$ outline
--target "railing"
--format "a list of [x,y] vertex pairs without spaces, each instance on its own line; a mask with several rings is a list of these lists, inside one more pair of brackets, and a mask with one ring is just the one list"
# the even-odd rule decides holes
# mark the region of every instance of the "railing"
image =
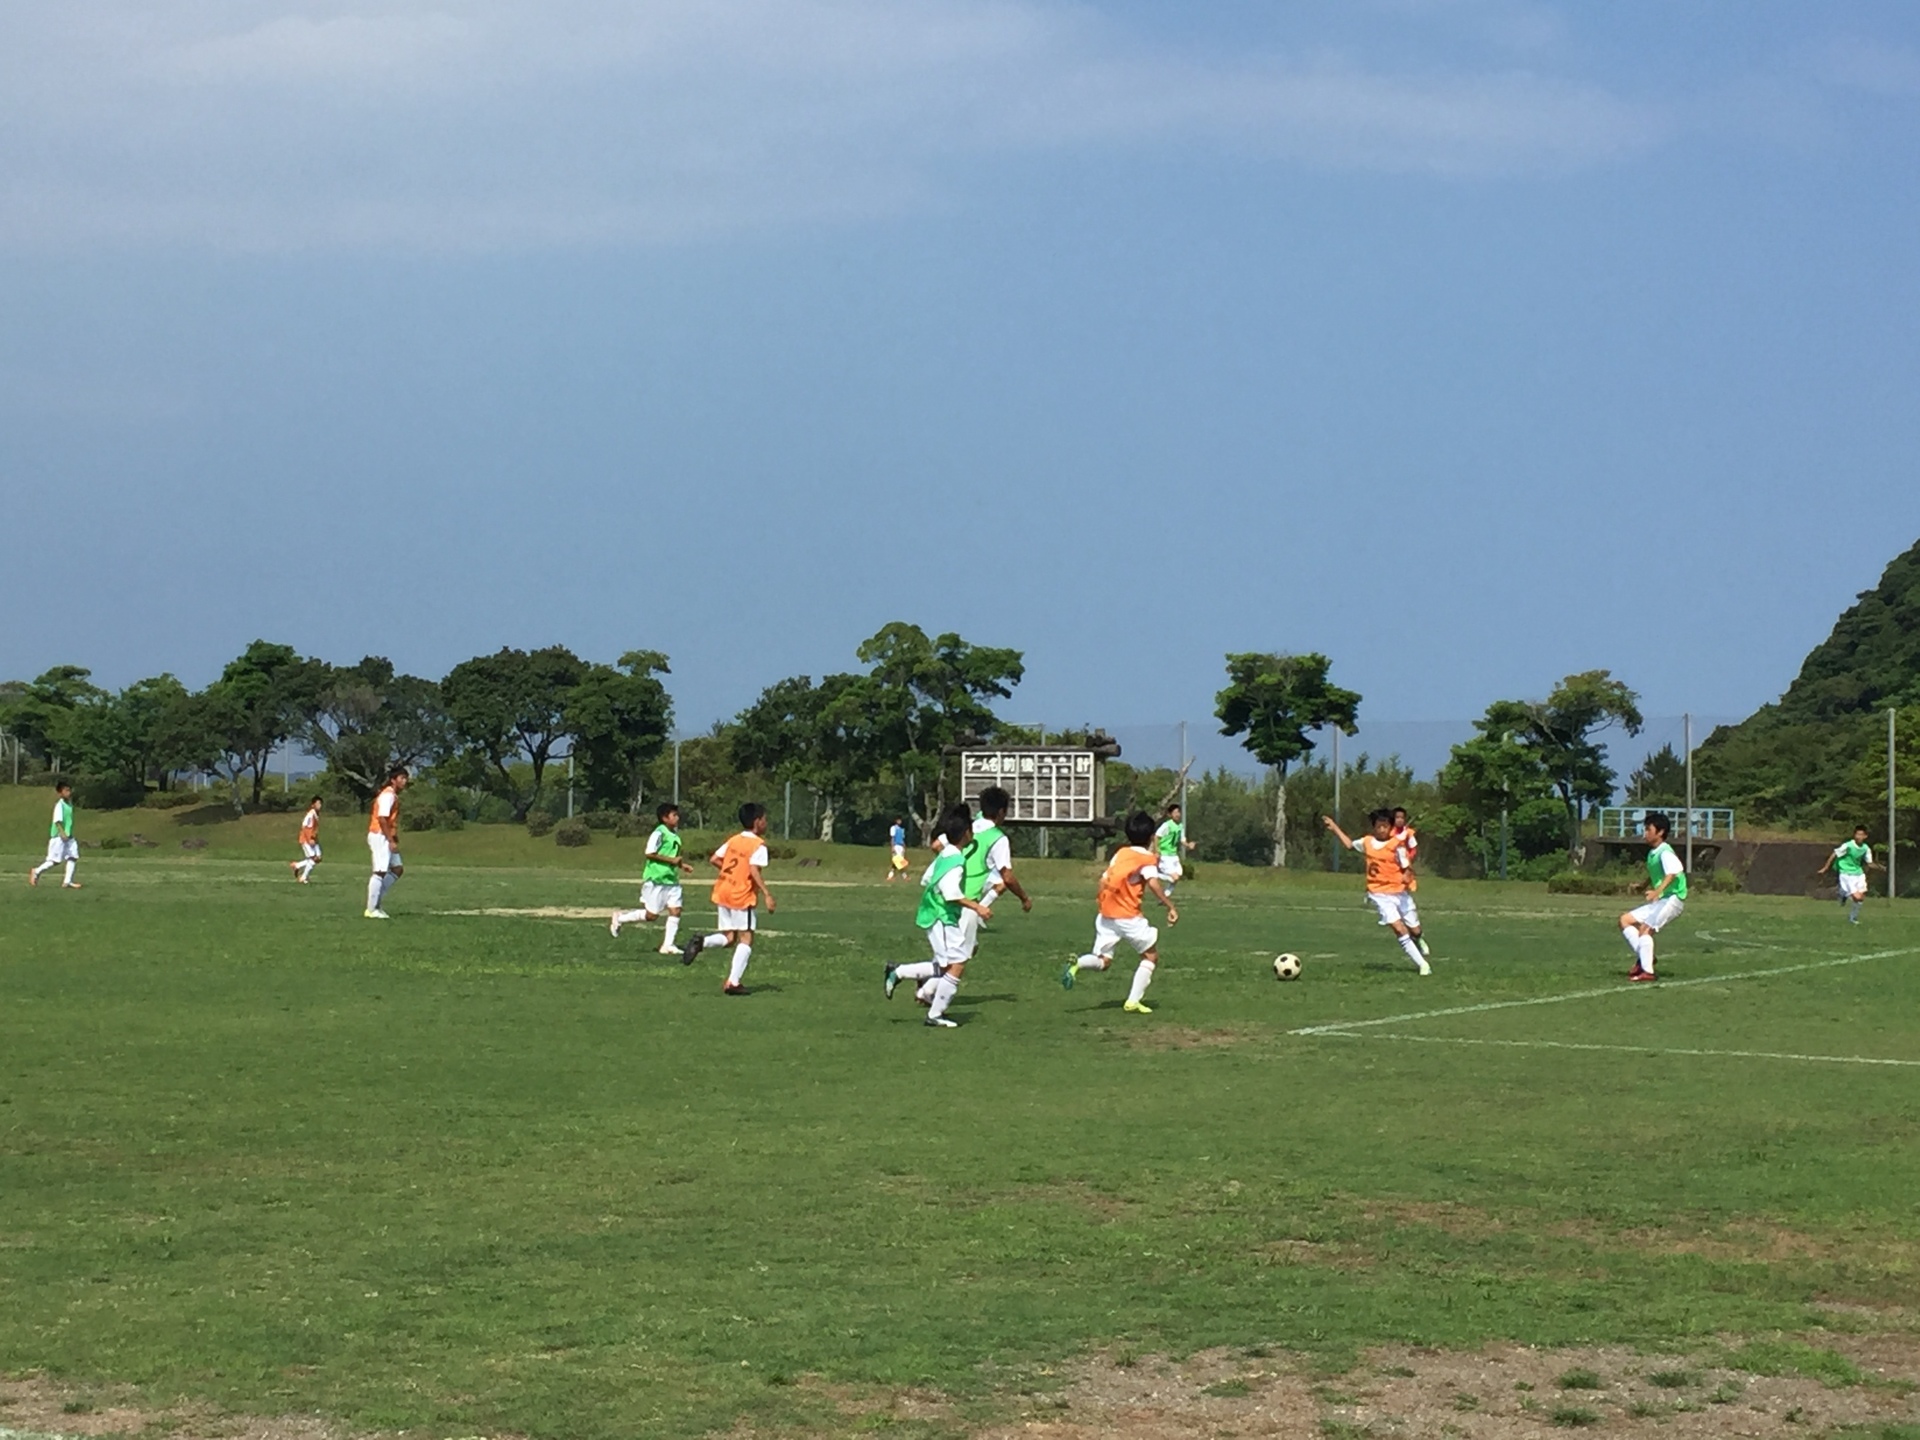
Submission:
[[1645,818],[1649,813],[1665,813],[1673,827],[1668,839],[1679,841],[1690,833],[1695,840],[1708,839],[1731,841],[1734,837],[1734,809],[1718,807],[1695,807],[1690,811],[1684,806],[1667,807],[1651,805],[1634,807],[1602,807],[1597,811],[1598,837],[1604,839],[1638,839],[1642,837]]

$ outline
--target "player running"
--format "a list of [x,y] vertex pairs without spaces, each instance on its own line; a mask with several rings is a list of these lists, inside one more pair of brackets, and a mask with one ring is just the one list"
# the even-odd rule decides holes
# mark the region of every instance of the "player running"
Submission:
[[387,783],[374,800],[371,810],[367,840],[372,860],[372,872],[368,888],[364,918],[382,920],[390,919],[383,907],[385,897],[403,873],[403,860],[398,850],[397,829],[400,795],[409,783],[409,771],[404,767],[397,767],[390,775]]
[[1093,950],[1068,962],[1060,978],[1064,989],[1073,989],[1078,970],[1108,970],[1118,943],[1124,939],[1140,956],[1123,1011],[1151,1015],[1152,1009],[1144,1004],[1144,996],[1156,972],[1158,932],[1142,916],[1143,891],[1151,891],[1165,909],[1169,928],[1178,923],[1178,914],[1161,880],[1158,857],[1148,847],[1156,830],[1151,815],[1138,810],[1126,820],[1124,829],[1128,844],[1117,849],[1100,880]]
[[775,912],[775,901],[761,874],[769,859],[764,837],[768,826],[766,807],[753,801],[741,805],[738,816],[743,829],[708,857],[718,872],[711,896],[719,914],[715,933],[691,939],[682,950],[682,962],[690,966],[705,949],[732,944],[734,948],[728,977],[723,986],[723,994],[742,997],[749,993],[742,983],[750,961],[759,901],[763,899],[768,914]]
[[682,841],[679,835],[680,813],[676,804],[667,801],[656,808],[657,825],[646,842],[640,908],[616,913],[611,917],[609,928],[611,936],[618,937],[624,924],[650,922],[664,915],[667,923],[658,953],[668,955],[680,953],[676,941],[683,905],[682,873],[692,873],[694,866],[682,856]]
[[907,834],[902,817],[895,817],[889,829],[889,843],[890,853],[889,868],[885,877],[888,882],[894,882],[902,878],[909,867],[906,856]]
[[1656,980],[1654,935],[1682,913],[1689,889],[1683,863],[1668,842],[1671,822],[1666,814],[1656,811],[1645,814],[1643,834],[1650,848],[1647,860],[1649,882],[1646,894],[1647,903],[1620,916],[1621,934],[1637,958],[1628,978],[1637,984]]
[[37,886],[40,876],[56,866],[64,865],[62,888],[71,889],[83,888],[74,878],[79,854],[79,846],[74,834],[74,808],[71,802],[72,785],[62,780],[55,785],[56,800],[53,807],[45,862],[29,870],[27,880],[30,886]]
[[1401,852],[1393,837],[1393,812],[1379,808],[1369,814],[1371,833],[1356,840],[1349,838],[1332,817],[1322,817],[1325,826],[1343,846],[1361,854],[1365,863],[1367,897],[1379,914],[1379,924],[1392,930],[1399,944],[1422,976],[1430,975],[1432,969],[1418,942],[1419,917],[1409,885],[1409,868],[1402,863]]
[[957,1028],[957,1023],[946,1016],[973,951],[974,942],[968,938],[964,922],[971,914],[977,923],[990,919],[990,910],[965,894],[971,834],[971,815],[966,805],[955,805],[943,817],[939,832],[949,842],[937,851],[922,877],[922,892],[915,922],[925,931],[932,953],[932,959],[901,966],[887,965],[883,978],[883,993],[890,999],[901,980],[924,982],[930,1006],[924,1025],[937,1028]]
[[1184,873],[1184,855],[1193,851],[1197,847],[1185,837],[1182,808],[1177,802],[1165,806],[1162,823],[1154,833],[1153,844],[1157,855],[1161,882],[1166,893],[1170,898]]
[[1830,868],[1836,873],[1838,899],[1849,906],[1849,922],[1858,924],[1863,901],[1867,892],[1867,870],[1885,868],[1874,861],[1868,841],[1868,828],[1862,825],[1854,828],[1852,838],[1835,849],[1817,874],[1826,875]]
[[[1400,861],[1406,874],[1408,895],[1416,894],[1418,887],[1417,863],[1419,843],[1416,829],[1410,825],[1407,809],[1397,806],[1392,813],[1392,837],[1400,853]],[[1418,923],[1409,926],[1410,931],[1422,955],[1430,958],[1431,952]]]
[[293,876],[299,884],[308,884],[312,872],[322,860],[322,851],[319,839],[319,826],[323,804],[322,797],[313,796],[301,822],[298,834],[298,840],[303,859],[288,862]]

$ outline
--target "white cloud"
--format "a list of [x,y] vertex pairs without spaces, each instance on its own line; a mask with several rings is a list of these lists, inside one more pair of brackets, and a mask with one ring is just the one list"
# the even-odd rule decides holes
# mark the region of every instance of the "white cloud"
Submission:
[[315,3],[267,10],[255,0],[94,0],[83,7],[0,0],[0,243],[163,242],[254,249],[331,247],[504,248],[678,239],[724,229],[889,214],[945,195],[956,158],[1192,145],[1311,166],[1467,175],[1546,171],[1610,161],[1656,144],[1666,125],[1660,113],[1583,82],[1519,70],[1384,72],[1346,55],[1227,54],[1151,48],[1090,9],[1049,0],[596,0]]

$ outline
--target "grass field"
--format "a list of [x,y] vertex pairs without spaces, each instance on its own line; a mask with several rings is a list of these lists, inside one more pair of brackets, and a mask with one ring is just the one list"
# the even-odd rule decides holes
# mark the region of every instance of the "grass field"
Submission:
[[[289,816],[204,827],[206,850],[179,849],[194,827],[142,815],[81,818],[83,838],[144,828],[158,849],[85,854],[82,892],[0,883],[0,1371],[208,1402],[247,1414],[322,1413],[347,1429],[607,1437],[740,1431],[966,1433],[1047,1404],[1082,1364],[1199,1352],[1290,1356],[1311,1375],[1336,1376],[1381,1345],[1460,1353],[1498,1342],[1755,1355],[1844,1382],[1819,1334],[1912,1332],[1920,1197],[1920,914],[1876,904],[1857,929],[1811,902],[1707,897],[1662,939],[1662,985],[1627,988],[1613,901],[1547,897],[1541,887],[1430,883],[1421,890],[1437,973],[1419,980],[1360,907],[1355,879],[1211,870],[1184,888],[1149,1017],[1123,1016],[1124,966],[1063,993],[1057,970],[1090,932],[1089,866],[1025,863],[1035,911],[1004,907],[954,1009],[961,1030],[928,1032],[907,995],[881,1000],[882,959],[920,957],[907,890],[878,885],[878,853],[802,847],[820,866],[774,865],[779,910],[756,952],[749,1000],[723,1000],[717,959],[689,969],[653,953],[655,931],[609,939],[601,916],[634,894],[638,841],[567,850],[496,827],[414,837],[386,926],[361,920],[365,857],[353,821],[337,820],[312,887],[287,881]],[[44,791],[0,797],[15,877],[35,858]],[[1283,947],[1307,958],[1302,981],[1277,985],[1266,964]],[[1319,1424],[1333,1435],[1347,1412],[1328,1390]],[[857,1399],[937,1395],[919,1410]]]

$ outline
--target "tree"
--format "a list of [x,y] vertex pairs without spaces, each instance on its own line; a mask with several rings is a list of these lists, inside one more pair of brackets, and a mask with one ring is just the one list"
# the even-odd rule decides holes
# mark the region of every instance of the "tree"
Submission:
[[194,740],[201,761],[229,782],[236,810],[243,810],[239,789],[243,779],[251,778],[251,803],[258,807],[271,754],[299,731],[314,705],[327,671],[324,662],[302,659],[291,647],[257,640],[224,668],[220,677],[186,707],[193,723],[187,738]]
[[60,752],[83,774],[118,779],[130,790],[143,789],[149,775],[157,771],[164,786],[168,772],[186,762],[179,757],[178,730],[180,718],[189,694],[174,676],[165,674],[133,683],[114,696],[100,690],[57,715],[54,731]]
[[107,692],[90,682],[91,670],[81,666],[63,665],[51,668],[26,685],[15,682],[8,687],[12,695],[0,707],[0,723],[30,751],[52,766],[58,754],[58,732],[76,707],[105,700]]
[[1545,842],[1549,850],[1558,846],[1559,820],[1553,785],[1537,750],[1522,744],[1497,710],[1475,722],[1477,735],[1454,747],[1437,780],[1445,803],[1434,823],[1434,829],[1455,835],[1489,872],[1500,852],[1500,841],[1488,835],[1489,827],[1499,822],[1512,828],[1523,859],[1540,852],[1537,833],[1543,804],[1554,837]]
[[1684,805],[1686,800],[1687,764],[1669,742],[1645,758],[1640,767],[1630,774],[1627,781],[1627,796],[1636,805]]
[[1307,731],[1333,725],[1350,735],[1357,730],[1355,718],[1361,695],[1329,683],[1330,659],[1320,654],[1288,655],[1250,652],[1226,655],[1228,686],[1216,694],[1216,714],[1225,736],[1244,736],[1243,745],[1259,762],[1275,771],[1277,787],[1271,863],[1275,868],[1286,864],[1286,775],[1289,767],[1313,750]]
[[857,695],[859,721],[850,724],[852,695],[839,701],[843,731],[860,734],[871,747],[870,769],[892,771],[920,800],[915,817],[923,832],[947,802],[948,750],[965,735],[991,739],[999,723],[987,701],[1008,698],[1025,673],[1022,653],[1011,648],[978,646],[949,631],[931,639],[916,625],[893,621],[860,645],[855,656],[869,668]]
[[672,708],[666,689],[655,676],[670,673],[666,655],[656,651],[638,650],[622,654],[617,666],[591,665],[566,698],[565,719],[573,741],[573,752],[583,761],[586,790],[593,805],[620,806],[638,814],[642,803],[642,778],[647,764],[661,753],[671,730]]
[[[493,655],[476,657],[453,667],[440,686],[464,774],[508,802],[516,820],[522,820],[542,792],[545,771],[559,742],[568,737],[567,708],[569,695],[585,676],[587,665],[564,646],[552,646],[530,652],[505,647]],[[531,785],[524,784],[513,772],[522,759],[530,766]]]
[[878,763],[876,749],[863,732],[868,677],[841,673],[825,676],[817,687],[809,676],[790,677],[771,686],[735,718],[727,733],[729,755],[736,769],[765,771],[781,781],[798,781],[819,793],[824,802],[818,838],[832,842],[837,809],[854,785],[871,778]]
[[1606,749],[1594,736],[1617,723],[1629,735],[1638,735],[1643,724],[1636,693],[1604,669],[1565,676],[1544,702],[1496,701],[1476,725],[1485,735],[1506,734],[1532,754],[1558,794],[1565,813],[1568,856],[1572,858],[1577,850],[1585,805],[1603,803],[1612,796],[1616,775],[1606,761]]
[[322,760],[327,770],[364,803],[377,795],[394,769],[404,767],[411,769],[439,760],[453,749],[453,733],[436,682],[396,672],[390,661],[380,657],[366,657],[352,667],[328,667],[299,729],[303,745]]

